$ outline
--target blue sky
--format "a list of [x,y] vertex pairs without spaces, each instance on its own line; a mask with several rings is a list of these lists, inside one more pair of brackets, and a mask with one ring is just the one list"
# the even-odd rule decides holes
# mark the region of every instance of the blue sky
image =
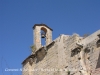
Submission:
[[11,72],[6,72],[5,69],[8,65],[10,69],[11,68],[18,69],[22,67],[21,63],[25,58],[31,54],[31,50],[30,47],[33,43],[33,30],[32,28],[34,24],[38,24],[42,23],[46,24],[53,29],[53,40],[57,38],[60,34],[71,35],[74,33],[77,33],[81,35],[82,36],[85,34],[90,34],[100,29],[100,0],[0,0],[0,75],[4,73],[4,75],[11,75],[12,72],[13,74],[14,75],[21,75],[21,71]]

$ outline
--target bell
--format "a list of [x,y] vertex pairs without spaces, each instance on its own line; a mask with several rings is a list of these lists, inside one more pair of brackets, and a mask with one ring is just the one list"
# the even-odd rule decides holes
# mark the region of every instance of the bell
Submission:
[[46,37],[45,33],[41,33],[41,38],[45,38]]

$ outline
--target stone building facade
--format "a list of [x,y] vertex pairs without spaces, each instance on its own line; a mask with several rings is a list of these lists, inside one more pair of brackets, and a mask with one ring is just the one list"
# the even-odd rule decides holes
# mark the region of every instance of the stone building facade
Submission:
[[[35,24],[33,28],[34,36],[34,45],[32,47],[32,54],[27,57],[22,63],[23,67],[22,75],[100,75],[100,30],[97,31],[90,35],[86,37],[82,37],[77,34],[70,35],[66,35],[62,34],[57,38],[54,40],[52,40],[52,32],[53,30],[51,28],[44,24]],[[43,37],[46,41],[46,44],[43,46],[42,47],[41,40]],[[43,31],[43,33],[40,32]]]

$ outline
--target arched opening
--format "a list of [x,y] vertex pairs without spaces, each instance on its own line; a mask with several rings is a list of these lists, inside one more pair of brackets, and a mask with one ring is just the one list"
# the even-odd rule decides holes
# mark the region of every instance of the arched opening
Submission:
[[42,46],[46,45],[46,37],[47,29],[43,27],[41,29],[41,44]]

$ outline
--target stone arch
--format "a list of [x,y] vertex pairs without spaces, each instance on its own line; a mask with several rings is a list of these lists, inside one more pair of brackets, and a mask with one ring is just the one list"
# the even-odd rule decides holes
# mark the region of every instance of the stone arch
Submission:
[[47,35],[46,37],[47,33],[47,29],[45,27],[41,27],[41,45],[46,45],[46,39]]
[[45,27],[41,27],[41,30],[45,32],[46,33],[47,33],[47,29]]

